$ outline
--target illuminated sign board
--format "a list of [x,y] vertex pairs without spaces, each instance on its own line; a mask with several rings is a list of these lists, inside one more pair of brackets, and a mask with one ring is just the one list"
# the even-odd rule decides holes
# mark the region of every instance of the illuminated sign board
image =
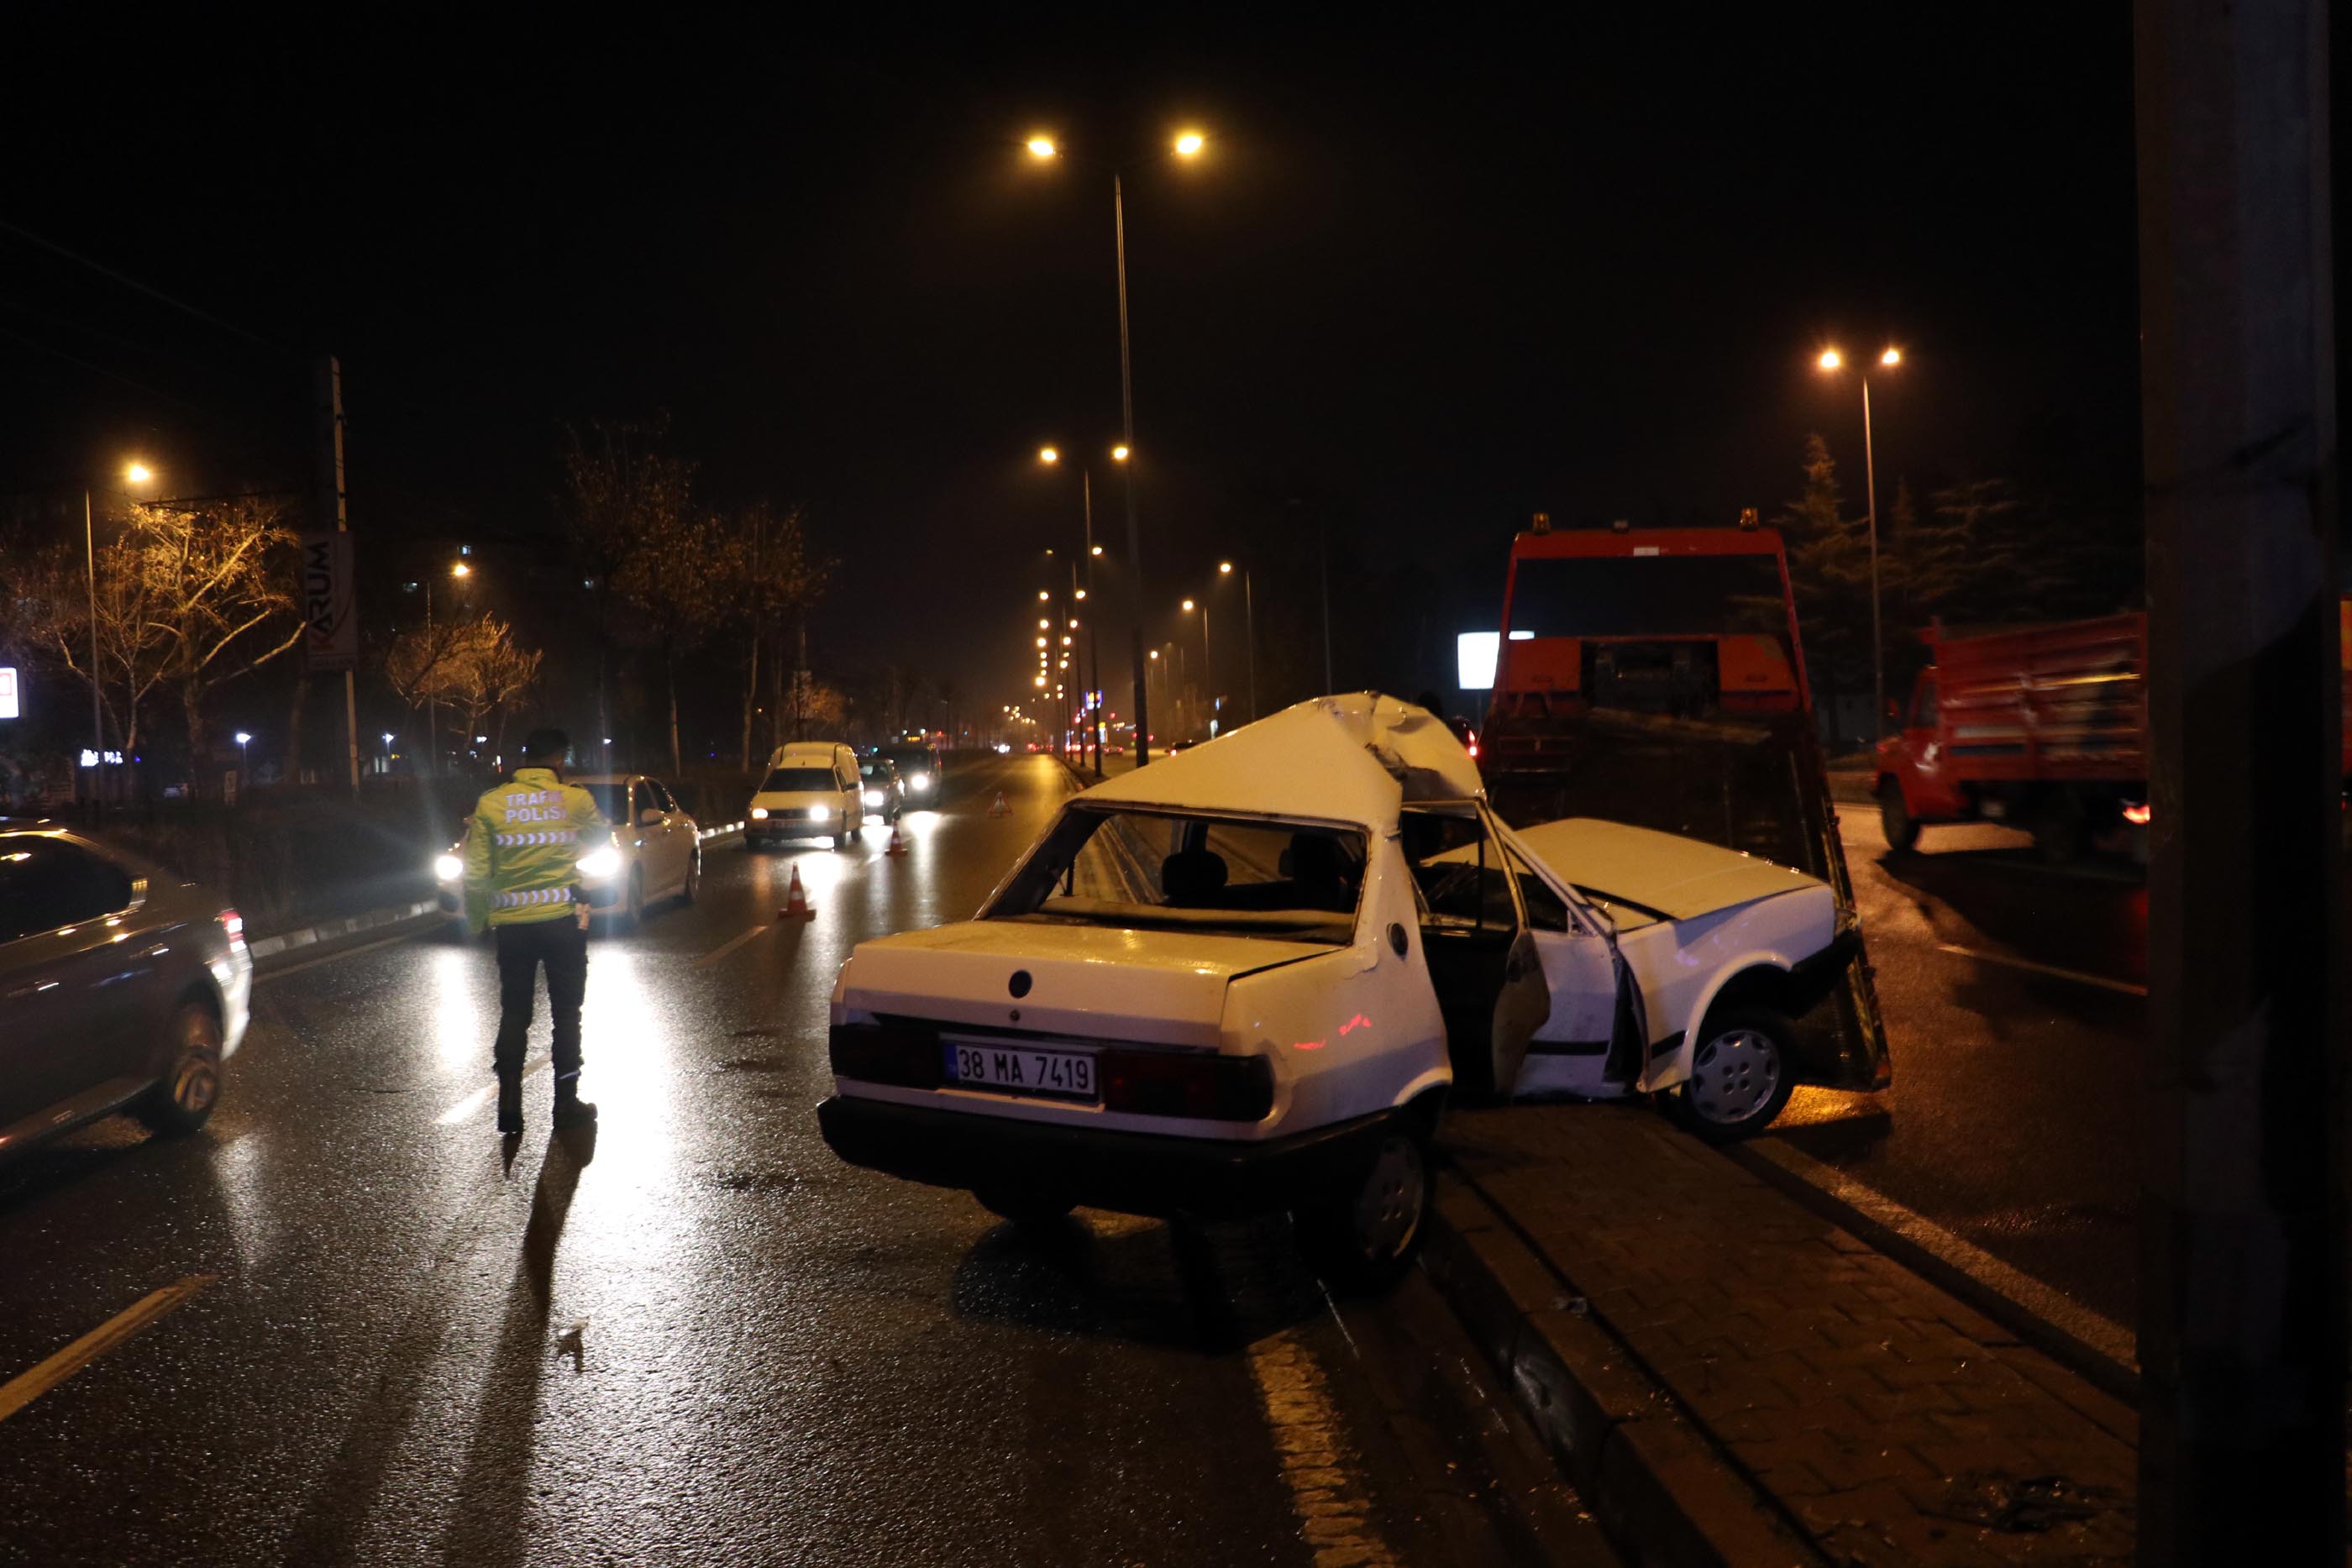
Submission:
[[0,720],[16,719],[21,716],[21,703],[19,675],[16,667],[0,666]]

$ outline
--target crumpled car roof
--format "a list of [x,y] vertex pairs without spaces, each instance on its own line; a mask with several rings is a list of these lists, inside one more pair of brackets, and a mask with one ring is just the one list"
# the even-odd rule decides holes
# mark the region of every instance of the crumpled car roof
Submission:
[[1370,691],[1310,699],[1196,747],[1164,758],[1084,791],[1086,801],[1349,822],[1383,833],[1394,830],[1404,800],[1483,799],[1484,782],[1464,747],[1439,717],[1411,703]]

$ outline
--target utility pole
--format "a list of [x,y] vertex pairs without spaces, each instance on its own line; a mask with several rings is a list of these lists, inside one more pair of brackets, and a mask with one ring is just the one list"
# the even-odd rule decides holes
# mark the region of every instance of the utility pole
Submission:
[[2140,1210],[2138,1562],[2153,1568],[2242,1558],[2256,1527],[2280,1561],[2343,1562],[2345,1554],[2346,1249],[2341,751],[2328,87],[2328,8],[2324,0],[2137,0],[2135,25],[2151,758],[2150,996]]
[[[318,527],[323,529],[331,519],[335,532],[348,532],[344,453],[345,419],[341,397],[339,359],[329,354],[319,359],[315,381],[318,486],[317,506]],[[347,667],[343,673],[349,788],[356,796],[360,788],[359,738],[356,725],[355,674]]]

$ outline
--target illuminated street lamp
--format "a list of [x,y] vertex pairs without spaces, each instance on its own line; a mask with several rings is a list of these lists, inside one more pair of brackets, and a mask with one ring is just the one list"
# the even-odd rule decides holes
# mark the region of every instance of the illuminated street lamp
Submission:
[[[1875,509],[1874,459],[1869,386],[1866,372],[1860,375],[1865,441],[1865,496],[1871,580],[1873,693],[1872,732],[1874,742],[1883,737],[1885,714],[1884,653],[1881,622],[1881,591],[1877,522]],[[1817,365],[1824,373],[1836,373],[1845,363],[1838,350],[1828,347],[1819,356]],[[1880,366],[1891,369],[1902,365],[1900,350],[1889,345],[1877,359]]]
[[[1126,506],[1129,551],[1128,559],[1129,590],[1130,648],[1136,706],[1137,767],[1148,766],[1150,758],[1147,685],[1142,626],[1146,593],[1132,468],[1126,483]],[[1123,440],[1115,451],[1115,460],[1124,463],[1133,446],[1131,360],[1124,223],[1123,169],[1113,167],[1115,261],[1118,287]],[[1205,149],[1205,135],[1195,127],[1181,130],[1170,143],[1175,157],[1188,161],[1197,158]],[[1041,162],[1057,160],[1062,154],[1050,135],[1034,131],[1024,143],[1031,158]]]
[[1216,701],[1214,691],[1215,680],[1210,632],[1210,618],[1206,602],[1188,598],[1182,601],[1182,611],[1187,613],[1199,612],[1202,631],[1204,668],[1203,682],[1213,716]]

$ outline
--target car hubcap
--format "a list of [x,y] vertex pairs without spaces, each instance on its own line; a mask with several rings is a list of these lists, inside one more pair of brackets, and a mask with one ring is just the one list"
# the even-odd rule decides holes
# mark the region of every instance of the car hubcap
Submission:
[[1359,1243],[1366,1259],[1376,1260],[1393,1258],[1407,1248],[1419,1226],[1425,1196],[1425,1176],[1421,1150],[1410,1138],[1393,1137],[1384,1142],[1356,1202],[1356,1223]]
[[182,1042],[173,1066],[170,1092],[173,1104],[184,1113],[193,1115],[204,1113],[213,1104],[218,1092],[219,1059],[217,1034],[208,1016],[192,1012],[184,1027]]
[[1770,1100],[1776,1090],[1781,1070],[1777,1047],[1769,1037],[1755,1030],[1736,1030],[1709,1040],[1694,1059],[1691,1084],[1692,1102],[1702,1115],[1714,1123],[1731,1124],[1746,1119]]

